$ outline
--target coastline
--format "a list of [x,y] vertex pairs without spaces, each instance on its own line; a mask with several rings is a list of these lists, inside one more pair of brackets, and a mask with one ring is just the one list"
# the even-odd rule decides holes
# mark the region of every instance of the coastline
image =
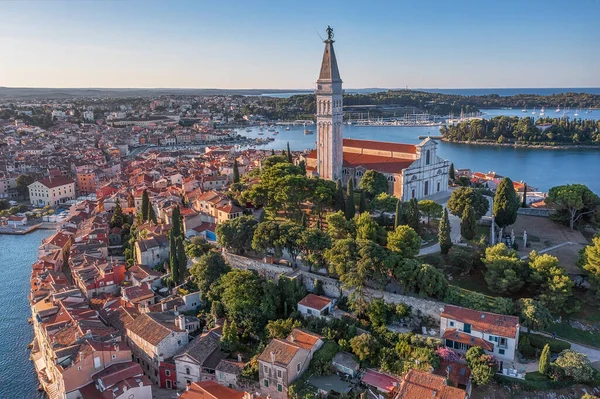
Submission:
[[441,141],[448,143],[455,144],[487,146],[496,147],[507,147],[520,148],[543,149],[563,150],[570,149],[600,149],[600,145],[567,145],[563,144],[554,146],[540,143],[540,144],[511,143],[497,143],[493,142],[471,141],[451,141],[442,137]]

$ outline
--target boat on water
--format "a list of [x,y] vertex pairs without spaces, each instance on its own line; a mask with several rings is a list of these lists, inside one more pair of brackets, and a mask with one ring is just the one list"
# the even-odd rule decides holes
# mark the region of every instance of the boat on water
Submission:
[[522,110],[523,113],[526,113],[527,112],[527,108],[525,106]]
[[247,132],[252,132],[252,129],[251,128],[247,128],[246,131]]
[[279,133],[280,132],[276,131],[271,134],[275,135],[278,135]]
[[258,135],[264,135],[264,133],[260,131],[259,131]]
[[560,106],[559,104],[555,112],[558,113],[562,112],[561,111]]
[[290,127],[288,126],[284,129],[287,131],[291,130],[290,129]]
[[304,135],[311,135],[315,133],[311,130],[307,129],[304,130]]
[[532,112],[532,115],[536,115],[537,113],[535,106]]
[[574,115],[576,117],[580,114],[577,112],[579,112],[576,108]]
[[543,106],[540,111],[539,115],[542,116],[545,114],[545,110]]
[[587,111],[586,109],[586,114],[588,114],[592,112],[591,106],[590,108],[589,106]]

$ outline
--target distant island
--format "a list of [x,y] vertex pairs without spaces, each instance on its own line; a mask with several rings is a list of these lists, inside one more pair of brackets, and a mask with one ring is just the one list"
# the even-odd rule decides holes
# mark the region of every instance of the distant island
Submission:
[[444,140],[449,142],[482,144],[507,145],[560,147],[585,146],[589,147],[596,146],[600,147],[600,121],[592,120],[557,118],[539,118],[535,120],[530,117],[517,117],[499,116],[489,119],[475,119],[448,126],[442,126],[440,130]]

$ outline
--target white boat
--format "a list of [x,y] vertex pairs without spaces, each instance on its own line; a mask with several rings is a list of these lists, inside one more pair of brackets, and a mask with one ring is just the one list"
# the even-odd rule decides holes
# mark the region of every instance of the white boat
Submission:
[[535,106],[532,112],[532,115],[536,115],[537,113]]
[[525,113],[527,112],[527,108],[526,107],[522,109],[522,112]]
[[290,127],[288,126],[284,129],[287,131],[291,130],[290,129]]
[[578,111],[576,108],[574,115],[576,118],[579,114]]
[[589,109],[587,111],[586,109],[586,114],[588,114],[592,112],[591,106],[587,108]]
[[539,115],[542,116],[545,114],[545,110],[543,106],[540,111]]
[[555,112],[558,113],[562,112],[561,111],[560,106],[559,104]]

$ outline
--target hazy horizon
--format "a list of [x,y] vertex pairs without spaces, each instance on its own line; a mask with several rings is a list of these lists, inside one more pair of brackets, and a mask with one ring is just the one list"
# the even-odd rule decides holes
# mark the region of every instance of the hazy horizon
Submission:
[[334,28],[336,53],[345,87],[449,89],[468,88],[600,88],[600,32],[592,15],[600,15],[600,0],[585,0],[572,4],[559,0],[506,1],[501,3],[489,3],[472,0],[428,1],[405,4],[401,2],[341,0],[292,2],[274,2],[266,0],[220,2],[183,1],[171,2],[131,0],[126,2],[0,1],[0,52],[4,55],[0,67],[0,86],[24,88],[232,89],[236,90],[261,89],[311,90],[317,77],[323,49],[322,37],[328,24]]

